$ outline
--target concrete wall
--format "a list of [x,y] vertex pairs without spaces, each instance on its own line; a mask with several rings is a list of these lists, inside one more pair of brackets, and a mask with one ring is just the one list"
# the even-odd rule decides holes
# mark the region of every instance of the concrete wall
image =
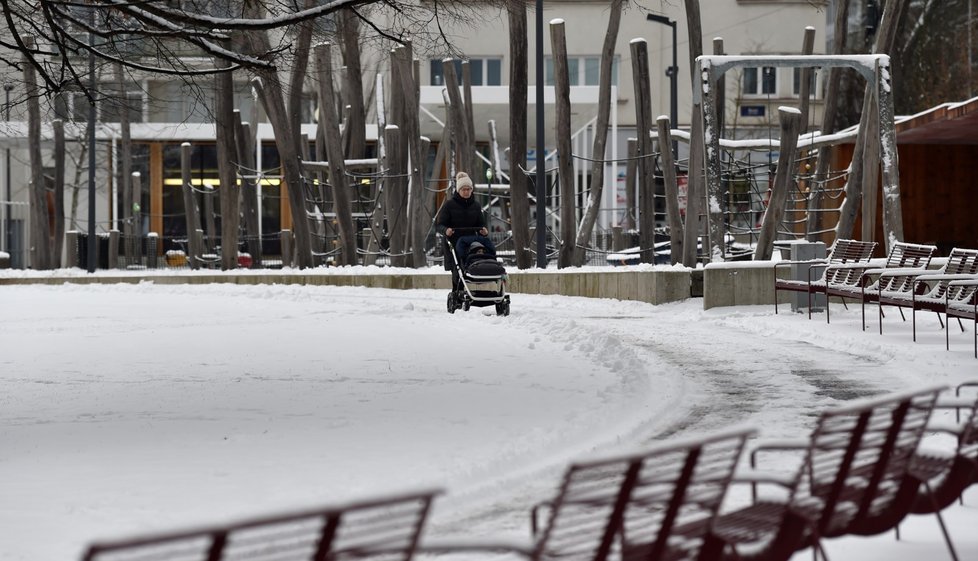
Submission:
[[[704,269],[703,308],[707,309],[726,306],[774,304],[775,293],[774,289],[775,271],[773,261],[761,261],[759,262],[732,262],[707,264]],[[779,295],[779,303],[788,303],[791,294],[783,291]],[[783,267],[778,270],[778,276],[786,276],[789,272],[789,268]]]
[[[508,293],[543,294],[631,300],[657,304],[682,300],[690,297],[690,272],[687,268],[651,271],[557,272],[514,271],[509,274]],[[452,284],[449,273],[433,274],[428,273],[381,275],[307,274],[273,274],[241,272],[232,274],[208,274],[124,276],[99,275],[87,276],[57,276],[10,278],[0,278],[0,285],[25,284],[102,283],[106,284],[123,283],[133,284],[146,281],[162,284],[200,284],[223,283],[251,285],[258,284],[281,284],[359,286],[394,289],[431,289],[448,290]]]

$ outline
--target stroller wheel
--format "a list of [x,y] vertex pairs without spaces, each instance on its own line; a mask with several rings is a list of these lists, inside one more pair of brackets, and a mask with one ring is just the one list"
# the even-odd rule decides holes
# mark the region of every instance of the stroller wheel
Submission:
[[462,307],[463,311],[469,311],[470,307],[470,302],[466,301],[462,303]]
[[508,316],[510,312],[510,304],[507,300],[506,302],[499,303],[495,305],[496,312],[497,316]]
[[447,312],[453,315],[457,308],[454,292],[450,292],[447,299]]

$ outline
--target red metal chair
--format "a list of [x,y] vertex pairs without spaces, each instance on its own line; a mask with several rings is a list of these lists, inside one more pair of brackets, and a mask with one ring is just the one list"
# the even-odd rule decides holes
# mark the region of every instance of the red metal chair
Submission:
[[[781,290],[800,292],[806,292],[808,296],[808,316],[811,320],[812,294],[824,294],[826,287],[830,284],[843,284],[857,281],[859,277],[848,271],[836,270],[829,272],[826,266],[859,263],[868,263],[876,246],[876,242],[867,242],[844,239],[837,239],[831,248],[827,258],[807,261],[781,261],[775,264],[775,312],[778,313],[777,292]],[[807,268],[806,274],[807,280],[786,279],[778,278],[777,273],[779,268],[789,266],[801,266]]]
[[415,552],[432,500],[441,491],[426,490],[400,495],[392,495],[323,508],[260,518],[236,523],[92,544],[83,556],[83,561],[140,561],[151,559],[170,561],[231,561],[236,560],[263,561],[293,561],[373,559],[411,559]]
[[910,472],[910,463],[942,387],[927,388],[859,401],[822,412],[808,440],[777,442],[758,448],[750,455],[752,468],[757,468],[758,453],[777,450],[800,452],[803,458],[794,474],[746,474],[737,480],[758,484],[772,484],[785,490],[787,498],[755,500],[752,505],[718,516],[711,539],[724,545],[721,549],[711,543],[706,551],[723,550],[722,554],[713,558],[786,561],[797,551],[809,546],[820,548],[820,539],[848,534],[873,535],[894,527],[911,510],[920,482]]
[[[953,317],[959,319],[970,319],[973,325],[974,343],[974,354],[978,359],[978,276],[970,280],[961,280],[949,282],[949,294],[946,295],[944,312],[948,322]],[[946,341],[946,349],[949,349],[949,329],[945,329]],[[959,290],[954,299],[952,300],[950,292],[954,290]]]

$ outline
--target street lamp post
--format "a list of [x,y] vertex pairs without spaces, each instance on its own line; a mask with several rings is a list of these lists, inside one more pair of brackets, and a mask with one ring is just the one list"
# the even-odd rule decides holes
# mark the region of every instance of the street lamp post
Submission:
[[[678,102],[677,95],[678,79],[677,46],[677,22],[665,16],[651,13],[647,15],[647,20],[656,22],[671,27],[672,33],[672,63],[670,67],[666,69],[665,75],[670,78],[670,126],[674,128],[678,126]],[[673,143],[673,151],[677,153],[678,141]]]
[[[4,213],[5,221],[3,226],[4,240],[4,247],[7,252],[11,254],[11,259],[13,262],[13,256],[11,251],[12,225],[11,215],[12,207],[11,175],[10,166],[10,156],[9,137],[5,149],[5,187],[6,193],[4,209]],[[9,122],[10,118],[10,93],[13,88],[13,84],[5,83],[4,86],[5,94],[4,117],[5,122]]]

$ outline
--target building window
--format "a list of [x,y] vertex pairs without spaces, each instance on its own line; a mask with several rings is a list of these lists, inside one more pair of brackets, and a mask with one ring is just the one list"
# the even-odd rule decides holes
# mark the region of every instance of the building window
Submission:
[[[806,69],[798,68],[793,68],[793,81],[792,94],[796,97],[800,95],[801,81],[802,71]],[[818,88],[816,87],[818,80],[819,73],[816,71],[811,74],[810,93],[810,97],[813,98],[817,97]]]
[[143,122],[143,92],[135,91],[133,92],[127,92],[125,99],[115,97],[104,100],[100,104],[101,121],[111,123],[117,123],[121,121],[121,117],[122,111],[126,111],[130,123],[139,123]]
[[[144,94],[139,91],[127,92],[125,101],[117,97],[107,97],[96,102],[96,120],[103,122],[119,122],[122,109],[127,108],[130,122],[135,123],[143,122]],[[65,121],[82,122],[88,122],[89,105],[89,98],[81,91],[63,91],[54,98],[54,111],[56,117]]]
[[[598,86],[600,74],[600,56],[568,56],[568,77],[570,86]],[[554,72],[553,57],[548,55],[545,59],[544,73],[545,77],[545,85],[554,85]],[[619,58],[616,54],[612,62],[611,77],[611,84],[616,86],[618,82],[618,70]]]
[[743,69],[742,94],[746,96],[757,95],[769,95],[777,93],[777,72],[775,67],[751,67]]
[[[472,86],[501,86],[501,70],[502,58],[498,57],[490,58],[485,57],[468,59],[471,76]],[[434,86],[444,86],[443,59],[430,59],[430,84]],[[462,77],[462,61],[456,58],[454,62],[456,75],[461,85]]]

